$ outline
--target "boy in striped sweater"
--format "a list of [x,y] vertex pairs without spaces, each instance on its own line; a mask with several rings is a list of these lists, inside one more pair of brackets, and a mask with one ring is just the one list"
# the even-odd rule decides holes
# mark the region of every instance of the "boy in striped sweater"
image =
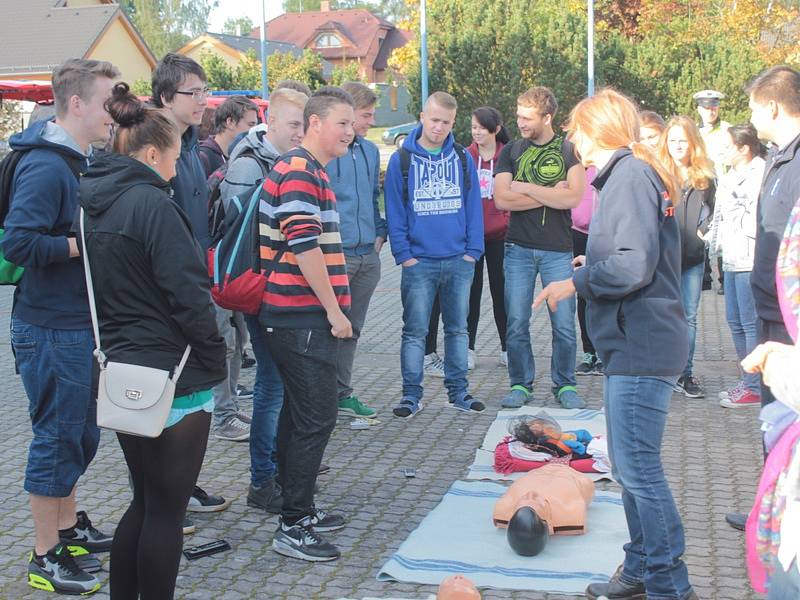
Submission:
[[323,87],[310,98],[304,110],[305,137],[302,145],[280,157],[264,182],[259,205],[260,247],[263,273],[269,273],[259,317],[271,353],[279,369],[285,390],[284,404],[279,418],[277,438],[278,478],[283,490],[283,506],[272,546],[277,553],[310,561],[331,561],[341,556],[337,547],[321,538],[318,533],[341,529],[346,521],[341,515],[329,514],[314,506],[314,488],[319,466],[337,417],[337,356],[339,339],[352,337],[352,326],[346,314],[350,307],[350,292],[339,230],[335,197],[324,166],[333,159],[346,153],[353,138],[354,111],[352,97],[338,87]]

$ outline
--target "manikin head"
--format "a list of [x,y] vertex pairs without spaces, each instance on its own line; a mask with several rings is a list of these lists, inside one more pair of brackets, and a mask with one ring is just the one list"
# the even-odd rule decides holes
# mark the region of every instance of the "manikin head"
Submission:
[[547,522],[551,517],[549,502],[535,492],[530,492],[520,498],[513,516],[509,522],[507,530],[507,540],[512,549],[521,556],[537,556],[544,548],[551,532]]
[[468,579],[461,575],[454,575],[443,580],[439,587],[436,600],[481,600],[480,593],[472,582]]

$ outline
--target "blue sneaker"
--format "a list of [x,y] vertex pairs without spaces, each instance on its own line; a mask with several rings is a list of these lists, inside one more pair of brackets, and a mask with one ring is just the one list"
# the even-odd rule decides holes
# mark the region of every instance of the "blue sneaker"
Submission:
[[519,408],[532,400],[531,392],[521,385],[512,386],[511,390],[502,400],[501,404],[503,408]]
[[564,408],[573,409],[580,409],[586,407],[586,402],[577,393],[575,386],[567,385],[560,388],[557,393],[556,396],[559,401]]
[[398,405],[393,410],[393,414],[398,417],[406,419],[410,419],[423,409],[423,405],[421,401],[413,398],[403,397]]

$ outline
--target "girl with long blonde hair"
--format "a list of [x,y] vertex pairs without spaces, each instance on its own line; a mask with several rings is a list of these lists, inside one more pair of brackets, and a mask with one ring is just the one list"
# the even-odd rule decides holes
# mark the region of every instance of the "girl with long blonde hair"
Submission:
[[678,116],[670,119],[660,139],[657,151],[660,160],[680,183],[682,188],[681,198],[682,206],[676,213],[681,230],[681,288],[683,305],[689,327],[689,356],[676,388],[690,398],[704,397],[704,391],[693,374],[693,359],[695,348],[697,315],[701,295],[705,261],[705,243],[703,238],[709,229],[714,214],[714,200],[716,191],[714,165],[707,155],[706,148],[696,124],[688,117]]
[[592,185],[600,192],[599,208],[593,218],[585,257],[576,257],[573,278],[548,285],[535,300],[534,308],[546,301],[552,311],[560,301],[577,292],[586,299],[589,334],[604,365],[604,403],[613,476],[623,487],[623,500],[631,541],[624,546],[625,561],[608,583],[589,585],[586,598],[653,598],[696,600],[682,556],[685,549],[683,527],[661,464],[661,446],[673,387],[687,360],[689,335],[681,304],[679,230],[673,200],[681,190],[670,170],[661,163],[651,148],[639,141],[640,119],[634,102],[613,89],[605,89],[576,105],[566,127],[584,166],[595,166],[599,172]]

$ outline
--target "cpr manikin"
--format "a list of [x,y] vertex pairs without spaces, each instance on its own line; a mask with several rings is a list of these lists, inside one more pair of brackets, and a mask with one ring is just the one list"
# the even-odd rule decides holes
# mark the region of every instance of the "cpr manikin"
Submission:
[[455,575],[449,577],[442,581],[437,593],[436,600],[481,600],[481,595],[473,583],[468,579],[461,575]]
[[586,511],[594,496],[594,482],[586,475],[578,472],[564,464],[551,464],[529,472],[512,484],[495,505],[493,516],[494,526],[508,529],[507,536],[509,544],[516,553],[526,556],[536,556],[544,547],[549,535],[580,535],[586,532]]

